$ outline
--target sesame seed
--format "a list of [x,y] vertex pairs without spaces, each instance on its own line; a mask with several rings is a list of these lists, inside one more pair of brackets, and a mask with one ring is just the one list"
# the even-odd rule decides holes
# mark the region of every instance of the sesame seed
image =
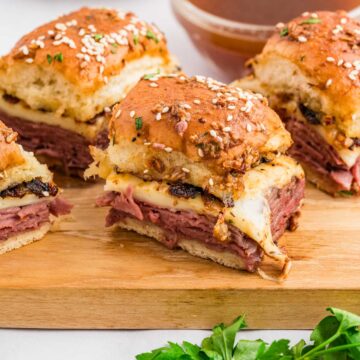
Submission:
[[111,108],[110,107],[106,107],[105,106],[104,111],[107,113],[111,112]]
[[237,107],[234,105],[228,105],[227,109],[228,108],[229,110],[233,110]]
[[329,62],[335,62],[335,58],[330,56],[326,58],[326,61]]
[[223,130],[225,132],[231,132],[231,127],[224,127]]
[[284,27],[286,25],[282,22],[278,22],[280,23],[277,23],[275,27],[278,29],[280,29]]
[[345,62],[343,66],[346,68],[351,68],[352,66],[353,65],[349,62]]
[[152,147],[153,145],[153,148],[161,149],[164,149],[165,147],[165,145],[160,143],[153,143]]
[[344,60],[342,59],[340,59],[337,64],[339,66],[341,66],[344,62]]
[[180,75],[179,80],[184,81],[187,79],[183,76],[181,76]]
[[198,148],[198,154],[200,157],[204,157],[204,153],[202,149],[200,148]]
[[83,28],[79,30],[79,36],[84,36],[86,32],[85,29],[83,29]]
[[182,171],[186,173],[190,173],[190,170],[184,167],[183,166]]
[[347,23],[347,19],[345,18],[341,18],[340,21],[340,23],[344,25],[345,24]]
[[333,80],[332,79],[328,79],[326,82],[325,86],[326,88],[330,87],[333,82]]
[[48,191],[43,191],[42,194],[43,196],[48,197],[50,195]]
[[142,172],[145,174],[149,172],[149,169],[146,169]]
[[135,111],[133,110],[134,111],[130,111],[130,116],[132,119],[135,115]]
[[88,64],[88,62],[84,61],[82,63],[81,61],[80,68],[85,68]]
[[227,121],[232,121],[233,119],[233,115],[229,114],[227,117]]
[[155,120],[160,121],[161,119],[161,113],[160,112],[156,114],[155,119]]
[[202,103],[201,102],[199,99],[195,99],[194,98],[193,103],[198,104]]
[[65,31],[67,30],[67,26],[65,24],[61,23],[57,23],[56,25],[55,23],[55,28],[56,30]]
[[307,38],[305,36],[301,35],[298,37],[298,41],[302,43],[303,43],[307,42]]
[[149,86],[154,88],[159,86],[158,85],[158,84],[154,82],[150,82]]
[[351,80],[355,81],[357,76],[358,76],[359,72],[358,70],[354,70],[350,72],[349,75],[348,75]]
[[213,99],[212,100],[212,104],[215,104],[213,105],[217,104],[217,101],[219,101],[215,98]]
[[170,147],[165,147],[164,150],[169,153],[170,153],[174,150]]
[[212,178],[211,177],[208,181],[210,186],[214,186],[214,182]]
[[144,142],[145,147],[146,146],[150,146],[151,144],[151,142]]
[[215,130],[211,129],[209,132],[212,137],[217,137],[217,134]]
[[162,113],[166,113],[171,109],[167,106],[166,106],[162,109]]
[[247,131],[250,132],[252,131],[252,127],[251,124],[247,123],[246,128]]
[[115,116],[116,118],[120,117],[122,110],[120,109],[116,112]]
[[312,13],[311,16],[311,18],[318,18],[318,14],[316,13]]
[[52,30],[48,30],[48,34],[51,36],[55,34],[56,33]]
[[29,64],[33,63],[34,59],[30,58],[28,58],[24,61]]
[[303,11],[302,16],[305,17],[309,16],[310,13],[307,11],[305,12],[304,13]]
[[29,54],[29,50],[27,46],[25,45],[20,48],[20,49],[24,55],[28,55]]
[[188,104],[183,104],[183,108],[187,109],[191,109],[191,106]]

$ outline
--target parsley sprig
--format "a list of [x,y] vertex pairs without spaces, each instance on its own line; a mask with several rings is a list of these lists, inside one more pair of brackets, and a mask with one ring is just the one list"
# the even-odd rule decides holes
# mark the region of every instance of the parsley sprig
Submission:
[[311,334],[309,344],[302,340],[290,347],[290,341],[286,339],[277,340],[269,344],[261,340],[239,340],[235,345],[235,339],[238,332],[247,327],[243,316],[239,317],[229,326],[221,324],[214,327],[211,335],[203,340],[201,346],[184,341],[181,345],[169,342],[167,346],[135,356],[137,360],[316,360],[360,360],[360,317],[347,311],[335,308],[328,308],[331,314],[320,321]]

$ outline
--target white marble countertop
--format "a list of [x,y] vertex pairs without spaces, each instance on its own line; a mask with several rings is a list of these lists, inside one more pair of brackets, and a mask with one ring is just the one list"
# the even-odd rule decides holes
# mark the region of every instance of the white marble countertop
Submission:
[[[164,345],[166,341],[181,341],[186,340],[199,343],[208,332],[202,331],[86,331],[39,330],[14,330],[2,329],[0,333],[0,360],[65,360],[132,360],[136,354]],[[179,59],[188,74],[200,74],[218,77],[216,69],[207,61],[199,56],[184,32],[173,17],[168,0],[115,0],[65,0],[61,1],[41,0],[0,0],[3,6],[0,15],[0,53],[5,53],[19,37],[36,26],[61,14],[85,5],[90,6],[106,6],[132,10],[141,18],[154,22],[166,33],[171,50]],[[303,331],[285,331],[244,331],[243,337],[249,339],[262,338],[269,341],[283,337],[290,338],[293,342],[309,336],[309,332]]]

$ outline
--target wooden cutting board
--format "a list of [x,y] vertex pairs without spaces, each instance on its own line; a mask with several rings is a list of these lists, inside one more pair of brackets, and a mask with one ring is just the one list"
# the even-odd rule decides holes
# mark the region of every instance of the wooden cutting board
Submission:
[[324,316],[326,307],[333,306],[360,313],[360,199],[334,199],[308,186],[299,229],[293,233],[287,233],[282,240],[294,261],[293,269],[288,280],[283,285],[263,280],[256,275],[225,268],[211,262],[193,257],[181,251],[172,251],[149,239],[129,232],[104,228],[104,217],[107,210],[93,207],[94,200],[102,191],[102,184],[89,184],[73,181],[64,184],[66,197],[76,204],[73,213],[74,219],[62,222],[55,231],[39,242],[0,256],[0,327],[61,328],[137,328],[209,328],[220,321],[228,322],[240,314],[246,313],[250,327],[255,328],[300,329],[313,327],[318,320]]

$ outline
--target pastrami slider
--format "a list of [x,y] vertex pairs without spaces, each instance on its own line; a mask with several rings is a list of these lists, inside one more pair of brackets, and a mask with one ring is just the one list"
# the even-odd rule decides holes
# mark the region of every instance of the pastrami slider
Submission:
[[348,17],[344,11],[328,12],[306,13],[286,24],[278,24],[276,32],[269,40],[261,53],[249,62],[254,74],[233,84],[260,92],[268,97],[270,106],[276,110],[282,118],[294,141],[289,153],[303,165],[308,179],[321,189],[332,194],[360,194],[360,27],[360,23]]
[[59,190],[53,181],[52,173],[48,170],[47,166],[39,163],[32,153],[24,151],[22,147],[15,143],[17,134],[0,122],[0,254],[23,246],[40,239],[49,231],[52,221],[56,217],[70,213],[72,206],[58,196]]
[[98,200],[98,205],[111,207],[106,220],[106,226],[116,225],[154,238],[170,248],[179,247],[196,256],[207,258],[229,267],[261,272],[260,268],[264,254],[280,262],[284,278],[290,269],[290,261],[287,255],[276,246],[276,241],[293,222],[303,197],[304,186],[303,171],[294,160],[283,154],[291,144],[290,135],[284,128],[278,116],[266,105],[266,101],[261,96],[202,77],[189,78],[184,76],[143,78],[121,103],[115,107],[110,125],[110,144],[105,151],[93,148],[92,153],[95,161],[86,172],[86,176],[98,175],[106,180],[105,195]]
[[132,13],[125,13],[103,8],[99,9],[84,8],[61,17],[38,28],[21,38],[8,55],[0,59],[0,119],[19,133],[19,141],[26,149],[34,152],[50,165],[62,168],[69,175],[81,175],[92,160],[88,149],[89,144],[105,147],[108,140],[107,135],[106,112],[110,111],[111,106],[123,98],[129,90],[144,74],[160,72],[168,73],[178,70],[167,49],[165,36],[155,27],[140,20]]

